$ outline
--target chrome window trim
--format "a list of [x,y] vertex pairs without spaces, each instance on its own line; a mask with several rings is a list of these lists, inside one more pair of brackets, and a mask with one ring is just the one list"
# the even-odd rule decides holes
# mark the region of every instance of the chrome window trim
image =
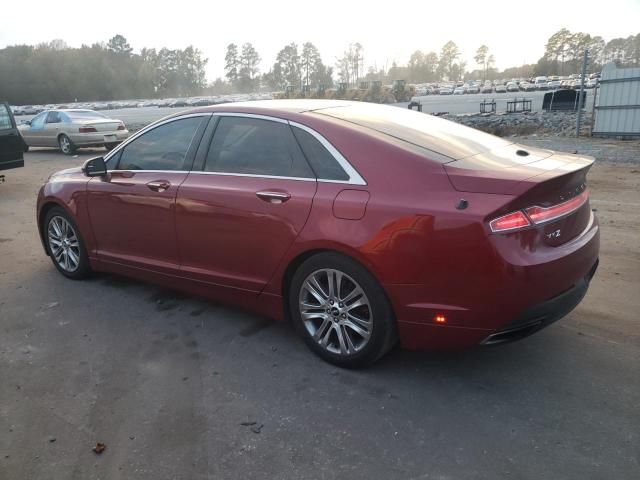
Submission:
[[253,178],[263,178],[270,179],[289,180],[315,182],[320,181],[315,178],[301,177],[277,176],[273,175],[251,174],[243,173],[204,171],[192,171],[189,173],[194,174],[210,175],[225,176],[246,177]]
[[192,172],[183,170],[144,170],[124,169],[108,169],[106,173],[120,172],[141,173],[185,173],[187,174]]
[[367,185],[366,181],[361,176],[342,154],[324,137],[314,130],[307,126],[293,121],[289,121],[290,125],[301,129],[307,132],[316,138],[329,152],[336,160],[345,172],[349,176],[349,180],[335,180],[318,178],[318,181],[328,183],[339,183],[357,185]]
[[[165,117],[154,122],[148,125],[132,135],[122,142],[115,148],[103,157],[106,164],[114,155],[115,155],[127,145],[145,133],[157,127],[179,120],[192,117],[205,116],[212,116],[212,112],[199,112],[197,113],[185,114],[185,115]],[[141,172],[148,172],[153,170],[135,170]],[[110,171],[134,171],[132,170],[107,170]]]
[[288,124],[289,122],[286,120],[281,118],[265,115],[248,113],[228,112],[213,112],[213,116],[221,116],[238,117],[242,117],[258,119],[277,122],[278,123]]
[[181,170],[130,170],[108,169],[107,172],[160,173],[183,173],[256,178],[263,178],[285,180],[310,181],[350,185],[368,185],[362,177],[341,153],[323,136],[311,128],[297,122],[271,116],[251,113],[227,112],[199,112],[161,119],[145,127],[121,143],[104,157],[106,163],[122,149],[137,138],[152,129],[171,122],[186,118],[201,116],[222,116],[253,118],[281,123],[302,129],[310,134],[322,144],[336,160],[348,176],[349,180],[338,180],[318,178],[294,177],[226,172],[208,172],[196,170],[187,171]]

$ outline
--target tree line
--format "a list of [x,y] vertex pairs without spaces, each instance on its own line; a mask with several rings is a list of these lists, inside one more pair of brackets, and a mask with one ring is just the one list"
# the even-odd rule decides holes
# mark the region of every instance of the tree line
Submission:
[[10,46],[0,50],[0,98],[18,105],[52,103],[79,101],[186,96],[199,94],[206,86],[205,68],[207,60],[198,49],[191,46],[181,50],[144,48],[137,55],[122,35],[116,35],[107,42],[71,48],[61,39],[33,46],[27,45]]
[[613,62],[621,66],[640,66],[640,34],[606,40],[583,32],[572,32],[563,28],[547,39],[543,56],[535,63],[498,71],[495,67],[495,59],[486,45],[479,46],[474,55],[475,68],[468,69],[458,45],[452,41],[445,42],[439,52],[415,50],[406,64],[400,65],[394,61],[390,67],[366,66],[364,45],[356,42],[348,45],[343,54],[333,60],[334,66],[324,62],[318,48],[312,42],[286,44],[278,53],[274,62],[267,71],[261,72],[262,57],[251,43],[227,45],[224,60],[225,75],[208,84],[205,73],[208,61],[198,49],[192,46],[180,50],[145,48],[135,53],[123,35],[116,35],[107,42],[71,48],[61,40],[35,45],[17,45],[0,49],[0,98],[15,104],[43,103],[140,98],[163,98],[209,94],[243,93],[261,91],[282,91],[289,87],[300,91],[304,86],[332,88],[335,80],[353,87],[363,80],[381,80],[385,85],[397,79],[404,79],[411,83],[525,77],[544,75],[568,75],[579,71],[584,50],[590,50],[589,72],[599,71],[604,63]]

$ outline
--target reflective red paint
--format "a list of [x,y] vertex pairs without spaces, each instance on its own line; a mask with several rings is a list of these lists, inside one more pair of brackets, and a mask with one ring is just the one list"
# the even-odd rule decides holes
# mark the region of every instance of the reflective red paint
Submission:
[[[78,167],[54,175],[40,190],[37,209],[40,229],[47,209],[58,204],[74,218],[86,245],[92,269],[122,274],[236,305],[276,319],[284,318],[288,283],[299,262],[319,251],[336,251],[360,263],[380,282],[391,304],[403,347],[417,349],[447,349],[473,346],[528,315],[531,310],[568,291],[589,283],[599,254],[599,228],[585,192],[568,201],[569,211],[558,199],[584,184],[592,159],[531,149],[531,164],[513,156],[517,147],[503,147],[443,164],[442,156],[409,144],[371,128],[305,108],[282,107],[282,103],[253,103],[210,107],[196,111],[271,116],[305,125],[325,137],[366,181],[366,185],[182,172],[110,172],[106,177],[88,179]],[[493,234],[491,220],[525,209],[531,219],[546,219],[544,224]],[[460,131],[455,152],[478,148],[479,140]],[[282,203],[269,203],[255,194],[264,191],[286,192],[291,198]],[[528,207],[553,203],[564,210],[559,218],[554,217],[560,210],[532,210]],[[168,188],[160,192],[148,189],[147,183],[166,180]],[[436,141],[451,142],[452,129]],[[465,210],[456,209],[462,198],[468,202]],[[564,303],[567,311],[576,305]]]

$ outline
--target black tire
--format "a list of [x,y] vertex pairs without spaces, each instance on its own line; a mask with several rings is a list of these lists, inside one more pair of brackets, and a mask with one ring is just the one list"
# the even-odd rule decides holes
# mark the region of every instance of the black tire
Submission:
[[68,155],[73,155],[76,151],[76,147],[70,139],[66,134],[63,134],[58,137],[58,144],[60,149],[63,154]]
[[[53,207],[47,213],[43,221],[43,233],[47,252],[57,270],[66,277],[71,279],[78,280],[83,279],[90,275],[91,271],[90,265],[84,241],[76,224],[72,217],[65,212],[61,207]],[[72,269],[66,269],[59,263],[54,254],[56,246],[52,242],[56,241],[50,237],[49,232],[50,228],[55,229],[51,224],[54,219],[60,219],[64,219],[70,226],[74,235],[77,240],[77,248],[73,247],[69,247],[77,257],[77,267]]]
[[[344,368],[361,368],[373,363],[387,352],[397,342],[397,333],[395,320],[391,306],[382,287],[369,271],[357,262],[346,256],[333,252],[323,252],[310,257],[301,264],[294,274],[289,287],[289,309],[294,326],[311,350],[328,362]],[[348,293],[342,297],[338,294],[337,299],[349,297],[349,287],[359,287],[365,294],[359,298],[366,300],[366,305],[349,311],[359,300],[341,303],[334,299],[330,299],[328,283],[320,282],[323,287],[322,297],[328,299],[324,304],[304,286],[309,279],[325,277],[329,282],[329,276],[334,271],[342,274],[342,291]],[[345,322],[353,325],[351,313],[359,309],[357,317],[368,318],[368,337],[365,342],[364,337],[346,326]],[[307,311],[312,313],[305,323],[302,318],[301,305],[302,300],[307,305],[314,303]],[[351,351],[342,352],[341,343],[351,345]],[[342,332],[344,342],[338,342],[338,332]],[[333,277],[332,283],[337,284],[337,277]],[[340,353],[331,350],[340,348]],[[313,329],[318,337],[314,339]],[[363,327],[359,322],[356,327]],[[325,346],[320,345],[325,340]],[[363,342],[358,347],[359,340]],[[350,337],[347,343],[346,336]],[[334,306],[330,308],[329,302]]]
[[106,150],[109,151],[113,150],[119,143],[105,143],[105,145],[104,145]]

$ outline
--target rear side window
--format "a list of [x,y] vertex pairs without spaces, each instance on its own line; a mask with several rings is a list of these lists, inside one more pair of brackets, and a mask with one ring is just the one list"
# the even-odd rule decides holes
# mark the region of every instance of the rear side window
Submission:
[[293,127],[293,132],[314,172],[318,179],[346,181],[349,180],[349,176],[340,165],[333,155],[311,134],[301,128]]
[[170,122],[157,127],[143,134],[124,147],[120,157],[118,170],[163,170],[167,171],[185,170],[184,162],[191,144],[203,117],[191,117]]
[[298,145],[288,124],[255,118],[230,116],[223,116],[220,120],[211,143],[205,164],[205,171],[224,173],[230,173],[305,178],[315,178]]
[[0,103],[0,130],[5,129],[10,129],[12,128],[12,124],[10,114],[6,105]]

